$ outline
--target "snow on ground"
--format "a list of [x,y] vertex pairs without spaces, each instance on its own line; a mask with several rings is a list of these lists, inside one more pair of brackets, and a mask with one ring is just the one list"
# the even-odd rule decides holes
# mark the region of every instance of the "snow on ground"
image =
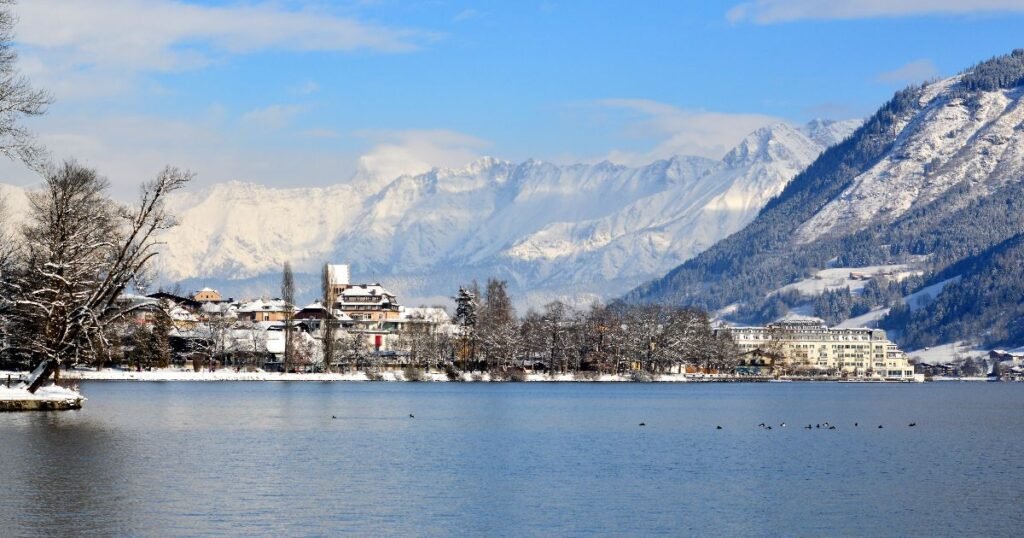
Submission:
[[880,319],[889,313],[890,308],[878,308],[860,316],[850,318],[836,325],[836,328],[876,328]]
[[8,387],[5,385],[0,384],[0,401],[38,401],[61,402],[75,400],[85,400],[79,392],[63,387],[55,385],[45,386],[40,388],[34,393],[29,392],[23,385]]
[[[119,381],[312,381],[316,382],[345,381],[371,381],[366,372],[334,373],[282,373],[261,371],[247,372],[239,372],[229,369],[196,372],[190,369],[168,368],[137,372],[133,371],[112,369],[95,370],[91,369],[75,369],[61,371],[61,377],[65,379]],[[632,381],[628,375],[602,375],[593,380],[568,374],[527,374],[526,381],[534,382],[577,382],[582,381],[621,382]],[[680,382],[717,378],[712,375],[665,374],[653,377],[653,381],[664,382]],[[406,381],[401,370],[388,370],[376,374],[381,381]],[[490,376],[485,373],[463,373],[463,381],[490,381]],[[435,372],[422,374],[422,381],[448,381],[445,372]]]
[[[915,311],[928,305],[937,297],[948,284],[958,282],[961,277],[957,276],[926,287],[904,297],[903,301],[909,306],[911,311]],[[878,308],[860,316],[850,318],[836,325],[837,328],[860,328],[862,327],[871,328],[878,327],[877,322],[889,312],[889,308]]]
[[959,282],[961,276],[960,275],[942,281],[923,288],[905,297],[904,301],[909,307],[911,311],[915,311],[919,309],[927,306],[941,293],[945,286],[951,283]]
[[[828,290],[834,290],[846,287],[855,293],[864,288],[870,277],[879,276],[888,276],[899,281],[912,275],[921,274],[919,270],[911,270],[907,264],[893,264],[859,267],[843,267],[823,269],[816,272],[814,277],[786,285],[774,293],[795,290],[805,295],[819,295]],[[860,275],[865,278],[851,278],[851,275],[855,276]]]
[[933,364],[945,364],[950,363],[959,358],[964,359],[968,357],[983,358],[987,356],[988,351],[974,347],[961,341],[945,344],[906,352],[907,356],[922,362]]

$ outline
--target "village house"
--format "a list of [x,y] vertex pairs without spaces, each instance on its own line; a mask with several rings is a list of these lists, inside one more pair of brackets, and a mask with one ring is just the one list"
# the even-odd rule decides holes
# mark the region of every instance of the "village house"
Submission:
[[222,295],[216,290],[204,286],[204,288],[196,292],[193,296],[194,300],[201,303],[210,302],[222,302]]
[[287,317],[290,310],[294,316],[294,306],[286,304],[284,300],[275,298],[269,300],[259,299],[249,302],[241,304],[236,311],[238,321],[260,322],[275,321],[284,321]]
[[330,319],[334,319],[334,326],[344,329],[352,327],[354,323],[353,319],[343,312],[336,310],[331,312],[321,301],[317,300],[297,311],[294,316],[293,319],[301,323],[311,331],[319,331],[324,320]]

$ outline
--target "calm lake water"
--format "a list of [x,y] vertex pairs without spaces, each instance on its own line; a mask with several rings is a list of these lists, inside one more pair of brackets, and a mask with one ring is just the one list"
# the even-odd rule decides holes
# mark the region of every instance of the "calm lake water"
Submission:
[[[770,384],[664,384],[166,383],[84,382],[81,388],[89,400],[81,412],[0,414],[0,534],[5,536],[158,535],[162,536],[443,535],[530,536],[601,535],[875,535],[879,536],[1020,535],[1024,486],[1024,384],[944,383],[893,385],[806,383]],[[838,429],[802,429],[828,421]]]

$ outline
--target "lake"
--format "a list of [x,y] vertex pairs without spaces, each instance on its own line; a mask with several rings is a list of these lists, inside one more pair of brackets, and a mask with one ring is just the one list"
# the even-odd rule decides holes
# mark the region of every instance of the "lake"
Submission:
[[[1024,485],[1024,384],[974,383],[884,384],[789,383],[742,384],[352,383],[264,382],[178,383],[82,382],[81,390],[89,399],[81,411],[0,415],[0,519],[4,536],[158,535],[162,536],[483,535],[487,536],[696,535],[877,535],[882,536],[1017,535],[1024,520],[1019,503]],[[837,429],[803,427],[827,422]]]

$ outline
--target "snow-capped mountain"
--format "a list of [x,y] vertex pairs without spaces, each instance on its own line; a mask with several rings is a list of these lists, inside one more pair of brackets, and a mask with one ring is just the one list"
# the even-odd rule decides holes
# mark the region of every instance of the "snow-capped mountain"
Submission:
[[[573,282],[598,281],[620,278],[641,278],[661,272],[695,255],[748,223],[769,199],[779,194],[791,178],[813,161],[823,149],[848,136],[860,122],[814,122],[801,128],[778,124],[763,128],[749,135],[705,174],[693,174],[661,191],[625,204],[622,208],[596,219],[552,223],[525,237],[503,253],[507,258],[534,263],[539,274],[551,274],[546,283],[570,286]],[[670,160],[663,173],[686,177],[672,172],[678,161]]]
[[[507,279],[520,304],[539,304],[551,299],[584,300],[613,297],[661,273],[739,229],[827,146],[846,137],[859,122],[815,122],[799,127],[779,123],[752,133],[721,161],[681,156],[634,168],[605,162],[564,166],[532,160],[517,164],[485,157],[459,169],[437,169],[421,175],[399,177],[389,182],[367,181],[313,189],[275,189],[234,182],[175,197],[168,205],[181,224],[163,237],[167,244],[159,265],[168,281],[212,282],[232,292],[230,280],[255,279],[266,288],[287,260],[300,272],[314,273],[324,261],[351,262],[355,278],[388,282],[409,302],[449,296],[458,284],[491,276]],[[241,294],[259,286],[235,287]]]
[[[900,91],[849,138],[826,151],[796,177],[745,228],[627,296],[632,301],[662,301],[695,305],[715,311],[736,313],[747,322],[766,322],[788,307],[798,309],[813,304],[831,315],[891,308],[880,324],[895,331],[904,343],[915,347],[966,339],[997,345],[1024,343],[1024,147],[1024,49],[979,64],[953,77]],[[797,289],[800,283],[818,284],[821,273],[831,271],[851,275],[876,267],[901,267],[905,274],[922,275],[899,283],[897,276],[885,275],[866,295],[846,284],[817,301],[783,291]],[[929,305],[909,305],[901,298],[927,289],[935,296]]]
[[[351,263],[355,279],[385,282],[408,303],[444,301],[461,284],[494,276],[507,280],[519,306],[539,305],[555,298],[578,303],[615,297],[693,256],[753,220],[760,208],[827,147],[847,137],[860,122],[815,121],[798,128],[781,122],[753,132],[720,161],[700,157],[678,156],[636,168],[609,163],[561,165],[533,160],[516,163],[485,157],[458,169],[436,169],[422,175],[397,177],[389,182],[373,176],[323,188],[274,189],[240,182],[222,183],[198,192],[176,193],[167,203],[179,224],[160,238],[164,243],[158,268],[165,283],[182,282],[183,289],[213,285],[232,297],[275,293],[283,263],[289,260],[299,275],[299,285],[312,297],[319,268],[326,261]],[[2,185],[15,222],[28,209],[23,190]]]

